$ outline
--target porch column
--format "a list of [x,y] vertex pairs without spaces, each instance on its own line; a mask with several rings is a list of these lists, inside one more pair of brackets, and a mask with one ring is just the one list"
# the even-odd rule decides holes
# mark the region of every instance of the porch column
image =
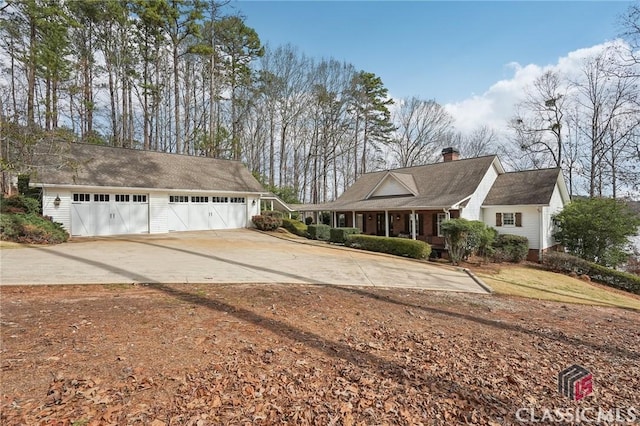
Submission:
[[274,204],[272,199],[270,202],[270,210],[273,211],[274,209]]
[[352,226],[353,228],[357,227],[356,224],[356,212],[354,211],[352,211]]
[[416,218],[415,210],[411,210],[411,222],[410,220],[411,226],[411,231],[412,239],[415,240],[417,239],[416,232],[416,222],[417,216]]
[[385,210],[385,236],[388,237],[389,237],[389,217],[388,212],[389,211]]

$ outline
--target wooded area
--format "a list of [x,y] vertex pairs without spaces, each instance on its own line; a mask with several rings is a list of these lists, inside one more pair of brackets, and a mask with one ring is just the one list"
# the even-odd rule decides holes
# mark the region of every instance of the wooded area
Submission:
[[576,75],[563,75],[550,70],[537,79],[520,104],[513,106],[514,118],[501,129],[481,127],[466,135],[457,131],[453,117],[437,101],[414,97],[393,101],[379,76],[332,58],[310,58],[293,45],[265,46],[252,28],[226,4],[199,0],[56,0],[8,0],[2,7],[0,18],[2,77],[0,81],[0,110],[3,171],[26,172],[30,166],[21,154],[34,142],[54,138],[115,146],[241,160],[271,188],[285,188],[300,201],[316,203],[334,199],[362,173],[391,167],[419,165],[438,160],[442,147],[455,146],[467,157],[497,153],[511,170],[562,166],[573,194],[625,196],[640,191],[640,116],[639,5],[632,5],[619,28],[626,41],[612,42],[607,49],[587,59]]

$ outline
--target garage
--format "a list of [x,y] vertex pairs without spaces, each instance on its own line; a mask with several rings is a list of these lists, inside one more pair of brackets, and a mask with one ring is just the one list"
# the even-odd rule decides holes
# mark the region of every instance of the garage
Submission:
[[149,207],[147,194],[71,193],[71,236],[89,236],[149,233]]
[[42,202],[43,214],[60,223],[74,236],[98,236],[209,230],[221,230],[251,227],[251,217],[260,213],[260,199],[267,194],[263,187],[241,162],[204,157],[79,143],[59,142],[55,147],[45,146],[40,156],[36,153],[37,161],[41,164],[30,185],[42,188]]
[[245,228],[247,221],[247,210],[246,197],[213,196],[201,195],[170,195],[169,200],[168,227],[169,231],[219,230]]

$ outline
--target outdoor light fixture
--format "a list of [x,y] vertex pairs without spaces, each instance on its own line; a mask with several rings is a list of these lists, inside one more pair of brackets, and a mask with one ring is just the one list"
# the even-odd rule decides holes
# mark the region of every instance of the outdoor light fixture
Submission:
[[60,197],[58,196],[60,195],[57,195],[53,202],[54,206],[57,207],[60,205],[61,201]]
[[396,215],[396,220],[400,220],[400,215]]
[[372,216],[370,213],[368,216],[368,220],[372,220]]
[[252,201],[252,205],[255,206],[256,205],[256,201],[254,198]]

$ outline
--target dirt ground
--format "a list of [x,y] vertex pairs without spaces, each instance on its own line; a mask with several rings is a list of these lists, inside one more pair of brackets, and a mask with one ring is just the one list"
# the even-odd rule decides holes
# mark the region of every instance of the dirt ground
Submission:
[[[518,424],[518,417],[533,420],[548,410],[618,409],[620,420],[631,420],[635,409],[640,421],[640,315],[638,311],[547,302],[505,296],[302,285],[149,285],[1,287],[1,346],[0,424],[95,425],[321,424],[492,425]],[[557,392],[557,373],[572,364],[580,364],[593,373],[593,395],[574,402]]]

